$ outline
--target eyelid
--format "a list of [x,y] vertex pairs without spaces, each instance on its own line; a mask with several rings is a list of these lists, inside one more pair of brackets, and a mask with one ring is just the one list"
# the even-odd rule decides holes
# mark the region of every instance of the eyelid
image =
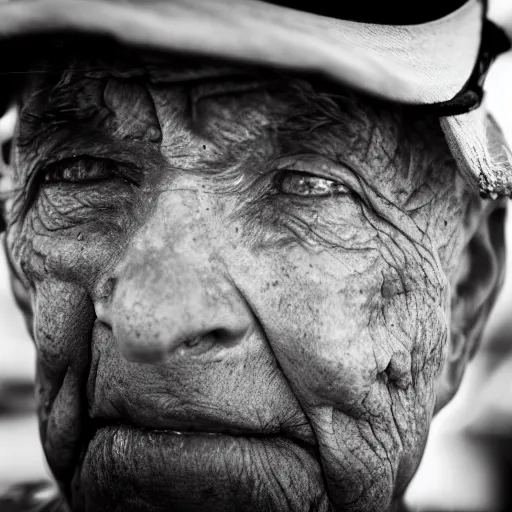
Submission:
[[[58,161],[46,166],[42,171],[40,179],[42,183],[49,183],[54,182],[53,178],[57,175],[57,181],[72,182],[78,182],[89,181],[86,179],[81,179],[79,175],[82,172],[94,174],[94,171],[99,172],[106,171],[112,175],[114,175],[114,169],[110,162],[104,160],[76,158],[71,158]],[[62,178],[58,174],[64,175],[67,171],[76,171],[77,176],[75,180],[71,178]],[[94,180],[97,178],[91,178]]]
[[323,156],[307,154],[299,154],[301,155],[286,156],[275,161],[274,168],[279,171],[297,171],[312,176],[327,179],[339,183],[343,178],[343,176],[349,168],[341,163],[337,163]]
[[273,169],[277,170],[276,177],[276,186],[281,179],[284,173],[292,171],[332,181],[336,185],[342,186],[350,190],[350,194],[357,198],[362,203],[372,208],[371,202],[368,200],[363,184],[365,181],[360,172],[349,163],[341,160],[341,155],[339,161],[335,161],[327,157],[313,153],[299,153],[301,154],[289,155],[278,158],[273,162]]
[[109,165],[112,173],[113,177],[118,177],[123,179],[132,185],[139,186],[140,184],[142,172],[138,167],[131,162],[123,162],[113,158],[98,156],[87,154],[80,154],[71,156],[45,161],[35,170],[34,175],[37,184],[43,183],[46,176],[53,171],[68,165],[70,166],[79,164],[84,161],[91,162],[96,162],[100,165]]

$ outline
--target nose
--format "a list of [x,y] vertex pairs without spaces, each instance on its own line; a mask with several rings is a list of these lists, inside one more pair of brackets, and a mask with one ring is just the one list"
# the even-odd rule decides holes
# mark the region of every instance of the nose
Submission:
[[[190,226],[182,226],[177,231],[183,233],[189,231],[188,236],[161,241],[162,229],[154,230],[150,227],[133,242],[122,264],[116,272],[116,279],[109,281],[107,297],[96,300],[95,305],[97,317],[111,328],[121,354],[126,360],[143,363],[161,363],[173,358],[191,357],[206,353],[217,354],[222,350],[233,348],[252,330],[254,318],[244,299],[223,271],[224,265],[219,264],[219,258],[212,256],[213,247],[207,242],[197,243],[198,237],[193,235]],[[159,234],[158,241],[153,238],[154,232]]]
[[117,279],[110,301],[96,302],[96,312],[99,320],[110,326],[123,357],[130,361],[148,363],[163,362],[169,358],[198,355],[208,351],[215,352],[219,349],[232,347],[242,340],[251,328],[251,313],[230,282],[206,269],[197,268],[192,261],[181,261],[149,262],[142,259],[140,263],[124,270],[126,274]]

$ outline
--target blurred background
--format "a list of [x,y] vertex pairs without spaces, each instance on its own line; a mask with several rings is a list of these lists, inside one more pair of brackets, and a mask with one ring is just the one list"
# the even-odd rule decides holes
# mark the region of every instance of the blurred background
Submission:
[[[422,464],[408,491],[407,499],[410,504],[431,511],[468,511],[491,512],[512,511],[512,216],[507,223],[508,257],[508,272],[504,287],[486,331],[481,349],[468,369],[459,393],[434,421]],[[3,250],[0,250],[0,495],[13,484],[50,478],[39,441],[33,396],[33,386],[35,355],[21,316],[14,304],[9,284]],[[512,51],[496,61],[487,79],[487,101],[512,146]],[[507,24],[512,34],[512,0],[490,0],[490,15],[503,26]]]

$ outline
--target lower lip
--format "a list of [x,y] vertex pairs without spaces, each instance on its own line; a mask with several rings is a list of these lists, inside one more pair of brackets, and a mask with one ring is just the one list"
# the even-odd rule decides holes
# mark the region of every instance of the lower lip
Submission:
[[[318,458],[313,451],[286,438],[275,436],[246,437],[214,433],[198,433],[167,430],[145,430],[124,426],[109,426],[98,429],[89,443],[83,462],[75,476],[73,496],[74,509],[91,511],[114,510],[147,511],[166,510],[181,511],[204,510],[206,503],[208,511],[267,510],[279,510],[285,504],[288,510],[302,510],[310,498],[316,502],[324,495],[324,487]],[[290,501],[296,501],[296,506],[288,507]],[[280,495],[286,490],[286,497]]]

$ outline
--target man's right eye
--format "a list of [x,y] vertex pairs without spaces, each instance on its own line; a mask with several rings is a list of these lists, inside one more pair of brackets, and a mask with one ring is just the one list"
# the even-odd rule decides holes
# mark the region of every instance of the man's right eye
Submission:
[[71,158],[62,160],[51,164],[42,171],[42,184],[68,183],[91,183],[111,179],[119,175],[118,164],[111,160],[101,158],[83,157],[78,158]]

